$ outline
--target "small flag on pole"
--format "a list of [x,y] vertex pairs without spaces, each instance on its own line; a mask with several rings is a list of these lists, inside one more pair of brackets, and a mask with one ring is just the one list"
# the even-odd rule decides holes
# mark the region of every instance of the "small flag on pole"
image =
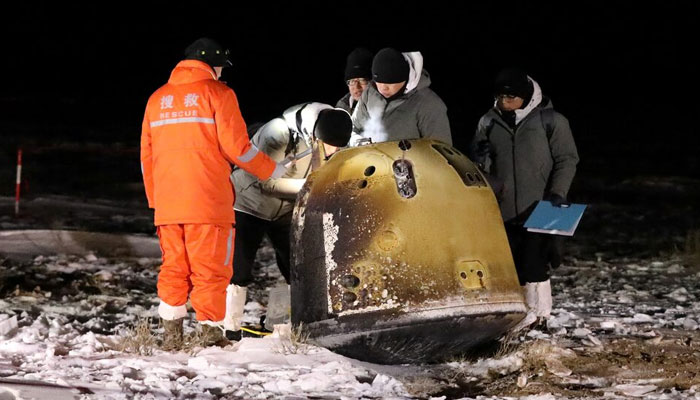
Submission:
[[19,213],[19,204],[20,196],[21,180],[22,158],[22,149],[19,147],[17,157],[17,164],[16,185],[15,208],[15,215],[17,216]]

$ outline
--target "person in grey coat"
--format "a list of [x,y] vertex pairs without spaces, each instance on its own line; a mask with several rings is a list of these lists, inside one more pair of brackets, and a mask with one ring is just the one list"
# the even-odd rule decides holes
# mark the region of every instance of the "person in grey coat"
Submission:
[[495,84],[495,104],[479,121],[477,130],[470,147],[473,160],[497,183],[493,185],[501,188],[497,196],[520,282],[524,286],[526,300],[529,310],[526,318],[517,328],[528,326],[537,321],[542,324],[550,314],[552,305],[548,265],[552,260],[550,255],[554,238],[550,235],[529,232],[522,226],[539,200],[550,200],[554,206],[561,206],[566,200],[567,194],[575,174],[579,157],[567,118],[554,110],[551,100],[543,95],[538,83],[521,70],[509,67],[498,74]]
[[420,52],[401,53],[392,48],[384,48],[375,55],[372,64],[372,81],[362,95],[353,115],[354,132],[350,145],[356,145],[370,138],[373,143],[406,139],[433,138],[451,145],[452,140],[446,105],[430,88],[431,81],[429,73],[423,68],[423,58]]
[[362,94],[369,84],[371,77],[371,66],[373,54],[368,50],[364,48],[356,48],[348,55],[344,72],[344,76],[345,82],[348,88],[348,92],[337,102],[336,107],[341,108],[352,114]]
[[286,281],[289,282],[290,258],[290,233],[292,213],[296,197],[312,167],[312,147],[319,139],[326,149],[346,146],[351,134],[352,124],[350,116],[345,110],[320,103],[311,102],[292,106],[279,117],[273,119],[260,127],[250,141],[255,147],[283,165],[289,166],[286,173],[280,178],[263,181],[241,169],[235,169],[230,176],[235,185],[236,195],[234,207],[236,222],[236,231],[233,264],[234,273],[231,282],[236,298],[242,298],[241,302],[231,301],[241,309],[232,310],[231,314],[241,317],[245,296],[245,286],[251,282],[255,256],[264,236],[268,236],[275,250],[277,264]]

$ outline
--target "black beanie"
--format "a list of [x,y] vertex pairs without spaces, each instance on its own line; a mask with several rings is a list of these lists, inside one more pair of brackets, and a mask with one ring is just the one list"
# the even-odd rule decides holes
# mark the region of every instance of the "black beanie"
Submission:
[[344,78],[346,81],[354,78],[364,78],[371,81],[371,73],[372,53],[368,50],[364,48],[357,48],[348,55],[344,74]]
[[353,126],[350,114],[344,110],[335,108],[337,109],[323,109],[318,115],[314,128],[314,136],[326,143],[333,146],[340,147],[346,146],[350,138]]
[[495,80],[494,91],[494,95],[513,95],[525,99],[529,99],[532,95],[534,89],[525,72],[516,68],[506,68],[499,72]]
[[185,49],[185,59],[193,59],[202,61],[213,67],[224,67],[232,65],[229,59],[229,50],[225,49],[215,41],[209,38],[203,37],[195,41]]
[[402,53],[392,48],[384,48],[377,53],[374,58],[372,64],[372,77],[375,82],[380,83],[400,83],[408,80],[409,74],[409,65]]

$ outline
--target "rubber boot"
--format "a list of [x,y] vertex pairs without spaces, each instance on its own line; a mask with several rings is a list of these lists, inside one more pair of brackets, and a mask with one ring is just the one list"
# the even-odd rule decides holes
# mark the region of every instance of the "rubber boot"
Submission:
[[164,328],[163,341],[161,346],[164,351],[179,351],[182,347],[184,343],[183,326],[184,318],[170,320],[162,319],[161,317],[161,322]]
[[203,345],[206,347],[215,346],[220,347],[224,347],[230,344],[230,342],[224,335],[224,330],[219,326],[206,324],[202,324],[202,335]]

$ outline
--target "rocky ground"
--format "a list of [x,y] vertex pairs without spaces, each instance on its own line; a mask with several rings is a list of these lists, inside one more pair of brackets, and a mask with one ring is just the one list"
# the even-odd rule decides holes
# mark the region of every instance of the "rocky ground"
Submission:
[[[574,201],[589,204],[575,237],[567,240],[565,264],[552,272],[554,311],[546,329],[528,331],[496,342],[469,356],[458,355],[442,364],[387,366],[352,361],[348,376],[364,389],[345,390],[336,385],[322,390],[312,385],[288,398],[543,398],[700,398],[700,209],[700,181],[694,178],[647,176],[620,179],[581,177],[572,193]],[[155,288],[158,260],[154,258],[55,255],[47,253],[24,259],[0,257],[0,322],[16,316],[19,331],[0,344],[0,379],[39,380],[52,383],[100,382],[99,373],[88,369],[73,380],[46,371],[57,359],[69,359],[88,347],[93,355],[146,362],[114,346],[145,317],[155,317]],[[0,196],[0,230],[35,229],[65,229],[153,236],[152,215],[145,205],[137,183],[111,187],[103,183],[100,188],[130,194],[121,197],[101,196],[89,191],[79,197],[33,193],[22,200],[19,217],[14,215],[14,198]],[[246,322],[257,324],[267,305],[267,290],[281,279],[275,267],[273,251],[268,245],[259,251],[257,280],[249,290]],[[172,397],[186,398],[205,394],[211,398],[269,398],[291,396],[291,392],[257,389],[262,384],[254,380],[253,371],[238,392],[187,385],[200,379],[193,371],[173,378],[187,381]],[[124,396],[142,398],[165,397],[147,375],[130,374],[114,384]],[[40,346],[43,357],[21,346]],[[373,391],[362,385],[379,382]],[[194,322],[188,321],[187,330],[194,330]],[[271,366],[270,376],[281,373]]]

